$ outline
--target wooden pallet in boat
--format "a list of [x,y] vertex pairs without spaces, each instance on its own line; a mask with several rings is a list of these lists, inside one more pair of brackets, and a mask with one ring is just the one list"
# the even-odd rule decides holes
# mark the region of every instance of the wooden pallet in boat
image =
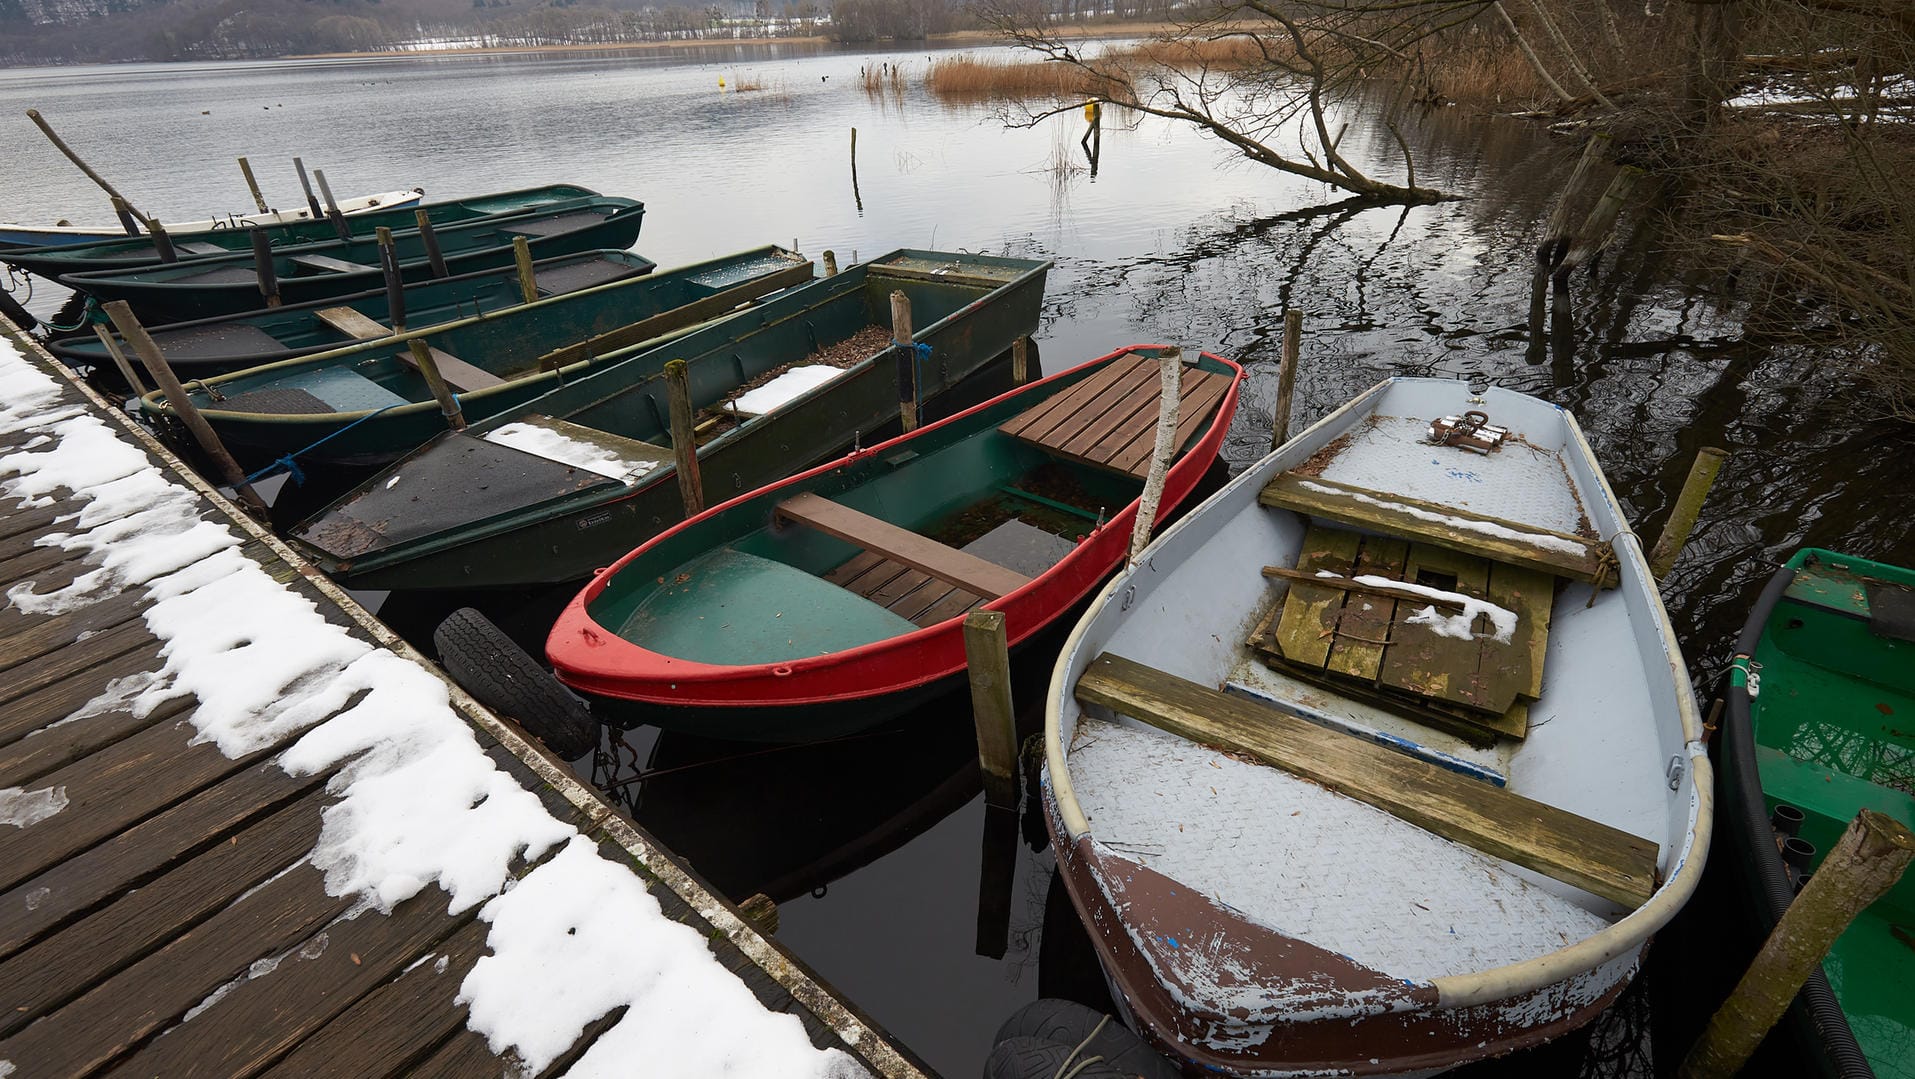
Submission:
[[[1148,471],[1155,441],[1161,395],[1157,355],[1134,351],[1068,390],[1051,398],[1000,426],[1004,433],[1073,460],[1143,479]],[[1187,366],[1180,374],[1178,422],[1174,443],[1178,447],[1203,428],[1231,385],[1232,377]]]

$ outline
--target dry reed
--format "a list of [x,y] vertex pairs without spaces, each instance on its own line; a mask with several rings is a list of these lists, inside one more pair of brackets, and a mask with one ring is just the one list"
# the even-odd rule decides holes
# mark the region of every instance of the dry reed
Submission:
[[927,88],[939,97],[958,100],[1054,98],[1058,99],[1096,95],[1097,79],[1072,64],[1052,62],[1027,62],[959,55],[934,60],[924,77]]

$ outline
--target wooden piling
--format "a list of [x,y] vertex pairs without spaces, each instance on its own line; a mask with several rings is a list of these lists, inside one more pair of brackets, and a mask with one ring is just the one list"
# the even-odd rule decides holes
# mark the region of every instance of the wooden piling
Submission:
[[247,481],[244,473],[194,404],[157,346],[125,301],[115,300],[104,304],[104,310],[126,342],[140,358],[174,412],[179,417],[220,474],[223,483],[233,488],[247,507],[263,519],[268,511],[267,505]]
[[351,239],[350,229],[331,191],[323,170],[314,169],[313,176],[324,199],[326,218],[330,220],[339,239],[343,241]]
[[1622,210],[1629,202],[1638,183],[1645,174],[1642,168],[1627,166],[1619,169],[1575,236],[1574,241],[1551,275],[1557,290],[1567,290],[1569,274],[1592,257],[1605,246]]
[[27,110],[27,117],[37,126],[53,145],[113,200],[117,212],[122,203],[135,218],[145,220],[147,215],[142,214],[109,183],[56,134],[48,123],[37,110],[31,108]]
[[536,301],[539,297],[528,240],[523,236],[515,236],[513,242],[514,253],[517,270],[517,277],[523,302],[528,304]]
[[445,382],[438,368],[429,346],[421,338],[413,338],[407,342],[411,354],[420,372],[427,382],[433,395],[440,405],[450,429],[456,431],[463,430],[466,424],[463,418],[462,409],[455,396]]
[[1538,267],[1552,271],[1566,255],[1574,238],[1570,225],[1576,208],[1584,202],[1583,190],[1591,183],[1600,165],[1609,157],[1610,135],[1599,133],[1591,137],[1547,221],[1535,252]]
[[1030,380],[1030,354],[1033,343],[1028,335],[1020,335],[1012,344],[1012,378],[1015,385],[1022,385]]
[[1649,567],[1654,577],[1660,579],[1670,571],[1693,530],[1706,497],[1727,456],[1725,449],[1705,447],[1697,453],[1670,516],[1649,555]]
[[1915,853],[1915,835],[1894,818],[1863,808],[1784,913],[1750,967],[1688,1055],[1678,1073],[1679,1079],[1726,1079],[1740,1071],[1833,944],[1854,918],[1899,881]]
[[293,162],[300,184],[312,217],[315,221],[322,218],[324,214],[318,200],[315,196],[301,158],[293,157]]
[[919,388],[917,382],[917,356],[913,334],[911,307],[908,296],[901,290],[893,290],[890,299],[901,425],[904,432],[914,431],[919,423]]
[[826,277],[836,276],[839,271],[834,251],[827,249],[821,254]]
[[762,892],[755,893],[739,903],[739,913],[764,935],[774,935],[779,927],[779,912],[775,901]]
[[138,218],[134,214],[129,206],[123,199],[116,197],[112,199],[113,208],[125,234],[130,237],[139,235],[141,228]]
[[687,518],[694,516],[704,508],[704,499],[697,455],[694,415],[690,394],[688,364],[684,359],[673,359],[663,367],[668,391],[670,427],[679,486]]
[[255,263],[256,280],[260,292],[268,308],[282,305],[269,238],[263,230],[253,229],[250,234]]
[[1020,843],[1017,811],[1012,808],[987,805],[984,815],[979,867],[977,924],[974,951],[977,956],[1002,961],[1008,950],[1012,906],[1016,894],[1015,881]]
[[850,154],[851,176],[856,207],[859,214],[863,214],[862,201],[859,186],[856,155],[857,139],[857,128],[852,126],[850,137]]
[[268,205],[264,199],[262,193],[249,162],[245,156],[239,156],[237,161],[250,194],[254,201],[258,212],[263,215],[270,213]]
[[1287,441],[1291,416],[1296,370],[1299,361],[1302,320],[1301,312],[1293,309],[1285,312],[1276,401],[1274,405],[1271,447],[1273,451]]
[[1182,358],[1181,349],[1169,348],[1159,355],[1160,405],[1152,457],[1133,528],[1128,564],[1135,565],[1148,544],[1157,514],[1170,461],[1176,450],[1175,435],[1179,413]]
[[396,333],[405,332],[406,315],[403,288],[397,257],[390,228],[378,225],[376,234],[388,305],[388,319]]
[[978,609],[967,614],[964,624],[965,651],[981,773],[987,805],[1013,810],[1017,804],[1018,788],[1016,772],[1017,743],[1010,677],[1007,637],[1003,611]]
[[447,277],[449,273],[428,211],[424,209],[415,209],[415,220],[420,239],[427,255],[432,275],[436,278]]
[[134,395],[143,398],[149,392],[123,351],[114,335],[103,324],[93,323],[92,328]]
[[156,218],[146,218],[145,225],[160,259],[162,263],[174,263],[178,261],[178,254],[164,225]]

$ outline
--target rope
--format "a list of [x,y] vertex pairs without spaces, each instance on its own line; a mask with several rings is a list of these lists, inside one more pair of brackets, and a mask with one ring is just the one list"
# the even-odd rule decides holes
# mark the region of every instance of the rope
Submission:
[[83,329],[92,324],[105,324],[110,321],[94,297],[88,296],[84,302],[78,320],[73,325],[61,325],[49,319],[42,319],[42,324],[59,333],[68,333]]
[[296,486],[303,486],[306,477],[296,462],[296,457],[307,454],[357,426],[399,405],[395,404],[386,406],[368,414],[325,436],[311,444],[291,453],[279,457],[261,469],[245,477],[243,483],[249,485],[280,470],[286,471]]
[[909,350],[915,353],[913,373],[914,381],[917,392],[921,393],[924,382],[923,375],[923,364],[932,357],[932,347],[927,343],[921,342],[907,343],[892,339],[892,347]]
[[1101,1031],[1111,1018],[1104,1014],[1092,1030],[1071,1052],[1060,1065],[1053,1079],[1073,1079],[1092,1064],[1103,1061],[1101,1055],[1093,1055],[1085,1058],[1072,1067],[1072,1063],[1085,1048]]

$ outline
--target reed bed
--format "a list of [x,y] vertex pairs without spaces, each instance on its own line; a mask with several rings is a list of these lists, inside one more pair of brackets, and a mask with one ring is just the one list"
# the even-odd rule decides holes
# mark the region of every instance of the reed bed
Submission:
[[1071,64],[1052,62],[1030,62],[959,55],[933,60],[925,76],[926,87],[935,95],[949,100],[972,101],[1007,99],[1063,98],[1093,96],[1099,92],[1099,81],[1087,72]]
[[867,65],[861,69],[864,90],[868,94],[878,95],[887,94],[897,97],[902,97],[906,87],[906,80],[902,65],[891,63],[880,62]]

